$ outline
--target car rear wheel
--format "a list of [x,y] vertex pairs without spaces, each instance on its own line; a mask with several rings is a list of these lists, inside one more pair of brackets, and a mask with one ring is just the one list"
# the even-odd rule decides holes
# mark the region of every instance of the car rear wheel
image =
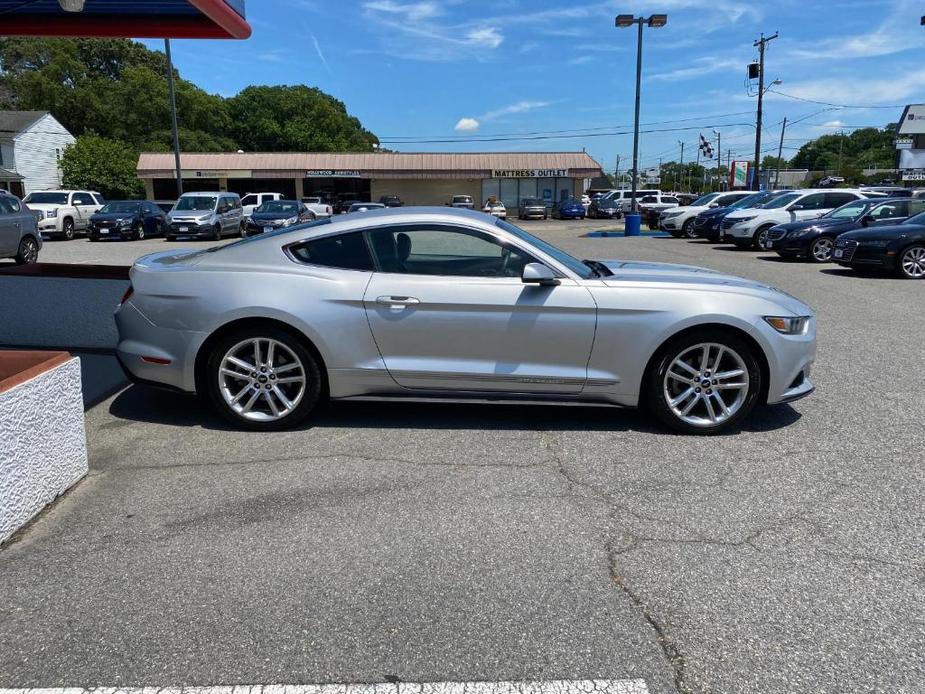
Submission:
[[813,262],[821,263],[830,262],[834,245],[834,240],[829,237],[820,237],[811,244],[808,259]]
[[22,239],[19,245],[15,261],[19,265],[32,264],[37,262],[38,258],[38,242],[30,236]]
[[310,414],[317,406],[322,392],[322,380],[318,362],[308,348],[296,337],[282,329],[268,327],[236,332],[220,340],[211,352],[207,365],[208,379],[207,385],[210,398],[223,417],[239,427],[261,431],[274,431],[294,426]]
[[735,426],[745,418],[756,404],[761,390],[761,370],[751,347],[735,334],[712,331],[690,332],[670,342],[658,353],[648,374],[646,391],[655,414],[666,425],[680,432],[691,434],[715,434]]
[[902,252],[898,265],[899,272],[904,278],[913,279],[925,279],[925,246],[919,245],[915,245],[908,248]]

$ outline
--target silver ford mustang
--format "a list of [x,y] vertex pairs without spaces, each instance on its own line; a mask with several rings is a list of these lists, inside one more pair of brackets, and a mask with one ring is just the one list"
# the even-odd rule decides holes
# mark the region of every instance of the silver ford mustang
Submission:
[[665,424],[683,432],[709,434],[736,426],[757,404],[789,402],[812,393],[810,371],[815,355],[815,316],[804,303],[769,286],[695,267],[639,262],[580,260],[507,222],[472,211],[449,208],[397,208],[317,221],[206,250],[160,252],[140,258],[131,270],[131,286],[116,313],[119,360],[133,381],[205,394],[224,417],[245,429],[274,430],[295,425],[309,415],[323,398],[581,402],[630,407],[645,405]]

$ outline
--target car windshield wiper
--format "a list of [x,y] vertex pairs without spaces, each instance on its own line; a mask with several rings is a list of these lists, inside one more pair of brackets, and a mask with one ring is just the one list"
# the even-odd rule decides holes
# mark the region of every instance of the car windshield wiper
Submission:
[[613,274],[604,264],[599,261],[585,259],[582,262],[594,272],[594,277],[605,277]]

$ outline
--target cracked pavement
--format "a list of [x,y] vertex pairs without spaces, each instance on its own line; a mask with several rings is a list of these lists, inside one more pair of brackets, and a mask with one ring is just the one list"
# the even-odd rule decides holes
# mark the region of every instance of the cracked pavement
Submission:
[[0,687],[357,682],[644,678],[651,692],[925,692],[924,504],[923,283],[857,277],[833,268],[778,262],[769,256],[673,239],[579,238],[580,223],[529,224],[530,229],[583,257],[622,257],[698,264],[763,280],[809,301],[819,314],[819,355],[813,377],[819,390],[807,401],[757,411],[738,434],[704,439],[667,434],[641,413],[598,408],[336,403],[301,430],[269,435],[230,431],[193,398],[131,387],[88,412],[91,475],[0,552]]

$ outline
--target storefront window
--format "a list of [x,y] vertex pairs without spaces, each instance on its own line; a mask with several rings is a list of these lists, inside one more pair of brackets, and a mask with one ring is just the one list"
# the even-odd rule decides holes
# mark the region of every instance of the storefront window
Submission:
[[500,198],[506,208],[510,209],[517,208],[519,203],[518,196],[518,179],[510,178],[512,179],[500,179]]
[[492,197],[500,199],[500,179],[482,179],[482,206]]
[[537,179],[537,197],[541,198],[548,206],[552,206],[556,199],[556,179],[544,178],[540,179]]
[[572,197],[572,192],[573,188],[571,179],[564,179],[560,178],[556,179],[558,191],[558,200],[561,201],[567,200]]
[[519,179],[519,183],[518,202],[526,198],[533,198],[537,197],[537,179],[533,178],[527,178],[525,179]]

